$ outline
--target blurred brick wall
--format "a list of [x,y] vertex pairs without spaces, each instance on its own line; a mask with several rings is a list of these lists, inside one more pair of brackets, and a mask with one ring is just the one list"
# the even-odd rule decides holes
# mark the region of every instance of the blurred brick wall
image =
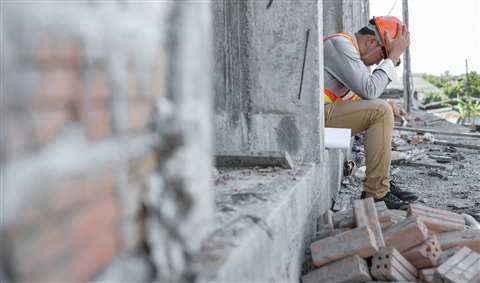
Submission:
[[[123,254],[140,255],[155,272],[133,276],[131,280],[151,276],[172,280],[184,277],[189,267],[183,255],[193,252],[202,235],[206,233],[213,205],[209,190],[210,156],[210,20],[208,2],[142,1],[35,1],[1,1],[1,104],[0,156],[1,180],[1,262],[0,275],[14,281],[78,281],[93,280],[105,270],[123,268],[112,266],[112,261]],[[116,280],[115,275],[103,279]]]

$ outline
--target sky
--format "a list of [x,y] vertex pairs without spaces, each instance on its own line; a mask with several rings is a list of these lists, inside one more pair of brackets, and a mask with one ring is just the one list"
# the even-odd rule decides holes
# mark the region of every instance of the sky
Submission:
[[[469,70],[480,73],[480,0],[409,0],[409,6],[410,54],[413,73],[426,73],[439,75],[448,70],[452,75],[465,74],[465,60],[468,59]],[[390,15],[402,18],[402,0],[370,0],[370,16],[387,15],[397,1]]]

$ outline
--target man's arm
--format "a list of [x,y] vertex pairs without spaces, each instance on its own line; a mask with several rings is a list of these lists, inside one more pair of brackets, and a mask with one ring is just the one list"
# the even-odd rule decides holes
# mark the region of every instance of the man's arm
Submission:
[[352,91],[364,99],[373,99],[379,97],[386,87],[396,76],[394,62],[390,59],[386,59],[371,73],[367,66],[361,60],[358,52],[350,41],[343,37],[339,36],[325,42],[324,48],[325,54],[324,59],[325,69]]

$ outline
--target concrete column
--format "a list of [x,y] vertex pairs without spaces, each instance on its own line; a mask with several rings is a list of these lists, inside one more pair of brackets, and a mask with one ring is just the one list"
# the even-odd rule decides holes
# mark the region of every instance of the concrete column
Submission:
[[367,24],[369,17],[369,0],[364,0],[324,0],[323,3],[323,10],[324,22],[323,31],[325,35],[343,31],[349,33],[354,33]]
[[215,150],[219,152],[240,151],[288,151],[296,162],[307,162],[319,160],[323,144],[320,132],[323,127],[323,106],[319,94],[323,84],[322,68],[323,64],[321,39],[322,35],[322,2],[314,0],[278,1],[263,0],[230,1],[214,1],[213,8],[214,12],[215,74]]

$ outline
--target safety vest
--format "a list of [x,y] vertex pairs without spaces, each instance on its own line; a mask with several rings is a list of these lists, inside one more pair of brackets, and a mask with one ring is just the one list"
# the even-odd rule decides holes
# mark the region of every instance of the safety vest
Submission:
[[[341,101],[352,101],[361,99],[360,97],[351,91],[347,92],[348,93],[342,96],[335,94],[333,91],[326,87],[324,87],[324,102],[325,104],[334,103]],[[322,40],[325,41],[336,36],[342,36],[348,39],[353,45],[357,51],[358,52],[359,50],[357,46],[354,42],[351,36],[345,33],[341,32],[326,37]]]

